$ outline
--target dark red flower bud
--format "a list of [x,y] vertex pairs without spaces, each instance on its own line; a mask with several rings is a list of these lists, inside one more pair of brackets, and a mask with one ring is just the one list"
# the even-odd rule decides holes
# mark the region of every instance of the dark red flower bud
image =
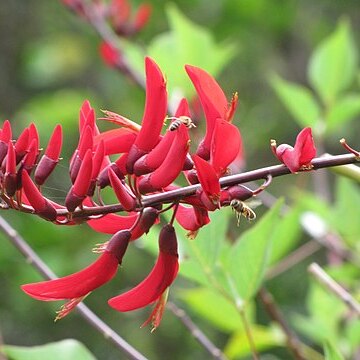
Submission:
[[101,168],[104,161],[104,144],[102,140],[98,145],[94,154],[92,163],[93,165],[92,169],[91,182],[88,191],[87,195],[91,197],[94,193],[98,176]]
[[231,201],[231,200],[235,199],[239,200],[244,201],[250,198],[254,195],[252,190],[243,185],[235,185],[221,191],[220,198],[220,202],[221,206],[229,206]]
[[32,181],[29,175],[26,171],[22,171],[22,181],[23,189],[28,200],[30,204],[34,209],[35,213],[45,219],[51,221],[55,221],[57,216],[56,210],[52,204],[46,199],[45,199],[36,186]]
[[134,32],[138,32],[146,25],[149,20],[151,14],[152,8],[150,4],[144,3],[139,6],[139,7],[135,16],[133,27],[134,28]]
[[109,177],[111,184],[112,187],[115,193],[117,198],[122,206],[123,206],[124,210],[129,212],[134,210],[136,206],[136,200],[135,198],[130,192],[125,185],[116,175],[114,171],[110,168],[109,171]]
[[6,194],[11,197],[15,194],[17,187],[16,161],[16,158],[15,149],[11,141],[10,143],[9,141],[8,146],[7,157],[3,160],[6,161],[6,169],[4,179],[4,186]]
[[77,176],[73,186],[71,187],[69,192],[66,197],[65,201],[65,205],[68,210],[72,213],[76,208],[76,207],[80,205],[85,198],[90,185],[91,180],[92,168],[92,150],[88,149],[82,162]]
[[197,175],[197,171],[195,170],[191,170],[186,173],[186,177],[190,184],[197,184],[199,183],[199,179]]
[[127,159],[127,154],[124,154],[118,158],[115,162],[110,164],[101,171],[98,178],[98,182],[97,182],[101,189],[109,185],[110,183],[109,177],[108,174],[109,169],[111,168],[120,179],[123,179],[126,173],[126,167],[125,167]]
[[122,230],[111,236],[113,237],[109,240],[105,251],[107,251],[114,255],[117,259],[119,264],[123,263],[122,262],[123,257],[127,249],[127,247],[131,237],[131,232],[127,230]]
[[44,155],[41,158],[37,166],[35,172],[35,176],[34,174],[36,184],[41,185],[45,182],[56,166],[59,160],[59,156],[61,151],[62,145],[62,129],[61,125],[57,125],[54,130],[50,139]]
[[110,67],[116,67],[120,65],[121,65],[122,61],[121,53],[114,47],[109,43],[107,42],[102,42],[100,45],[99,51],[102,59],[105,63],[107,65]]
[[140,214],[141,218],[132,231],[131,241],[137,239],[143,235],[144,233],[148,233],[150,229],[156,222],[158,220],[159,212],[158,210],[152,207],[147,207],[149,208],[145,208],[141,215]]
[[12,135],[11,125],[9,121],[7,120],[6,120],[3,125],[3,127],[0,136],[0,163],[1,165],[4,159],[7,154],[8,148],[8,143],[11,141]]

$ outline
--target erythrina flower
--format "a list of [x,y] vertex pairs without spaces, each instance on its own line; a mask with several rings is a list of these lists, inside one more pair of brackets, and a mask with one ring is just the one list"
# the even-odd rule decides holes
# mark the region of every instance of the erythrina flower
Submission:
[[61,278],[42,282],[23,285],[22,290],[30,296],[38,300],[46,301],[69,300],[62,308],[58,314],[56,320],[65,316],[85,297],[92,291],[108,282],[113,278],[122,259],[126,251],[131,235],[130,231],[125,230],[117,233],[110,239],[104,252],[96,261],[86,268],[74,274]]
[[152,150],[159,141],[160,132],[166,115],[167,107],[167,99],[166,82],[157,64],[151,59],[148,56],[145,60],[146,84],[146,100],[145,109],[140,132],[138,134],[134,143],[130,149],[127,160],[127,170],[129,174],[133,174],[133,168],[135,161]]
[[177,241],[174,227],[170,224],[163,226],[159,236],[159,255],[157,261],[149,275],[139,284],[134,288],[120,295],[110,299],[108,302],[110,306],[119,311],[125,312],[141,308],[146,306],[158,300],[175,279],[177,274],[179,265],[178,264]]
[[313,139],[312,134],[311,128],[308,127],[302,130],[298,135],[296,139],[294,147],[287,144],[282,144],[277,146],[275,140],[271,140],[271,147],[273,152],[279,160],[287,166],[292,173],[294,173],[302,169],[311,169],[311,161],[316,155],[316,150]]

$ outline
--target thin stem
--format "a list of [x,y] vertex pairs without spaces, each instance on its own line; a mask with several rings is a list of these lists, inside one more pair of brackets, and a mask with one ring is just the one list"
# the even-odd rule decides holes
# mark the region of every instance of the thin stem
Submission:
[[258,356],[256,348],[252,334],[249,324],[246,318],[245,312],[242,308],[239,312],[240,316],[241,316],[245,331],[249,344],[252,353],[253,359],[254,360],[259,360],[259,356]]
[[[144,360],[148,359],[129,344],[104,322],[84,304],[80,303],[77,307],[77,310],[83,318],[107,339],[111,341],[115,346],[129,357],[129,359],[138,360]],[[19,252],[24,256],[29,264],[35,269],[46,279],[55,279],[56,275],[52,271],[41,259],[27,243],[17,232],[4,218],[0,216],[0,229]]]
[[265,288],[261,288],[258,294],[260,299],[263,304],[266,311],[269,315],[272,320],[279,324],[284,333],[286,337],[288,347],[291,352],[296,360],[306,360],[301,350],[301,343],[297,337],[292,331],[286,322],[284,317],[280,310],[277,306],[271,294]]
[[[284,165],[275,165],[254,170],[239,174],[222,177],[219,181],[222,188],[257,180],[264,179],[271,175],[273,178],[290,174],[290,170]],[[187,197],[195,194],[197,190],[201,189],[201,184],[196,184],[165,192],[142,197],[142,206],[144,207],[155,206],[161,204],[179,201]],[[315,158],[312,162],[313,166],[313,170],[353,163],[358,161],[355,155],[351,154],[343,154],[341,155]],[[124,210],[120,204],[113,204],[109,205],[94,207],[86,207],[82,210],[77,210],[73,212],[73,218],[85,218],[89,216],[96,215],[118,212]],[[65,209],[58,209],[56,213],[60,216],[66,216],[69,212]],[[24,209],[27,213],[32,211],[30,207],[24,205]]]
[[183,309],[179,308],[175,303],[169,301],[167,304],[168,309],[176,316],[181,320],[184,325],[190,332],[193,336],[207,351],[214,359],[222,360],[226,360],[227,358],[220,349],[215,346],[199,328],[186,313]]
[[308,268],[308,271],[323,285],[342,301],[349,308],[356,313],[359,318],[360,316],[360,303],[355,300],[351,294],[347,291],[333,279],[316,263],[312,263]]

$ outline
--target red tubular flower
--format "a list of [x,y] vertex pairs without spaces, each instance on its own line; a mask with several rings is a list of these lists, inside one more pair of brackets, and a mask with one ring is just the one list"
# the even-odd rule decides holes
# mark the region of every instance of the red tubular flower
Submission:
[[124,153],[128,152],[133,145],[136,138],[136,134],[134,131],[124,128],[119,128],[107,131],[106,131],[98,135],[94,138],[94,145],[96,146],[100,141],[104,141],[105,149],[105,155],[110,155],[115,154]]
[[14,196],[17,186],[16,160],[15,148],[14,147],[11,141],[8,144],[7,155],[5,160],[6,162],[6,169],[4,177],[4,186],[6,194],[10,197]]
[[92,167],[91,182],[88,191],[87,195],[91,197],[94,193],[95,188],[97,179],[104,161],[104,156],[105,151],[104,147],[104,143],[102,140],[98,145],[94,154],[93,158]]
[[158,142],[162,126],[166,115],[167,107],[167,98],[166,83],[161,71],[155,62],[147,56],[145,59],[146,85],[146,100],[145,109],[140,132],[138,134],[134,143],[130,149],[127,162],[127,170],[129,174],[133,174],[133,168],[135,161],[153,149]]
[[34,166],[38,153],[38,142],[36,138],[34,138],[31,142],[27,151],[27,153],[23,159],[21,163],[21,169],[25,170],[30,174]]
[[[31,144],[35,139],[36,142],[37,154],[38,156],[39,150],[39,135],[36,127],[34,123],[31,123],[29,127],[29,142],[27,143]],[[29,146],[30,148],[30,145]]]
[[114,47],[109,43],[107,42],[102,42],[100,45],[99,49],[100,55],[105,64],[109,66],[110,67],[116,67],[120,65],[122,60],[121,57],[121,53]]
[[3,125],[3,127],[0,136],[0,164],[2,163],[7,153],[8,149],[8,144],[11,140],[12,136],[12,131],[10,122],[7,120],[6,120]]
[[210,222],[207,211],[203,209],[195,207],[184,206],[180,204],[177,210],[176,215],[176,219],[181,226],[190,232],[187,235],[188,237],[194,239],[199,229]]
[[15,151],[16,155],[16,163],[18,163],[25,155],[28,148],[29,142],[29,128],[25,128],[22,133],[21,133],[14,146]]
[[[167,131],[158,144],[147,154],[143,156],[135,162],[134,167],[134,174],[138,176],[152,172],[160,166],[164,160],[173,142],[176,135],[176,131]],[[186,116],[190,117],[190,113],[187,101],[184,97],[181,101],[175,114],[175,118],[182,116]]]
[[168,224],[163,227],[160,233],[159,240],[159,255],[157,261],[149,275],[139,284],[134,288],[127,292],[113,298],[108,301],[109,305],[115,309],[123,312],[138,309],[148,305],[159,299],[164,292],[172,283],[176,277],[179,268],[177,248],[177,241],[175,231],[172,225]]
[[192,155],[193,160],[197,171],[197,175],[201,185],[204,192],[214,205],[216,205],[219,199],[221,190],[219,182],[219,178],[214,169],[213,166],[199,156],[197,155]]
[[62,128],[59,124],[55,127],[44,154],[41,158],[37,166],[35,172],[35,176],[34,174],[36,184],[41,185],[45,182],[54,169],[58,162],[62,146]]
[[228,106],[227,100],[225,95],[221,88],[212,76],[203,70],[194,66],[186,65],[185,68],[193,84],[200,99],[206,118],[206,133],[204,138],[197,150],[198,155],[208,161],[210,157],[210,147],[216,119],[226,119],[226,114]]
[[45,219],[51,221],[56,221],[57,215],[55,207],[46,199],[43,196],[36,186],[32,181],[27,171],[23,170],[21,176],[22,183],[23,189],[27,199],[30,204],[34,209],[35,213]]
[[129,231],[125,230],[117,233],[111,238],[104,252],[96,261],[86,268],[78,272],[62,278],[42,282],[23,285],[22,290],[30,296],[36,299],[44,301],[70,300],[68,304],[64,306],[58,315],[57,319],[61,318],[68,314],[82,299],[95,289],[105,284],[113,278],[122,259],[126,251],[131,234]]
[[152,9],[151,5],[146,3],[142,3],[139,7],[135,15],[133,26],[133,28],[135,32],[139,32],[147,23],[148,22],[151,15]]
[[225,174],[229,165],[234,161],[241,150],[242,144],[241,136],[239,131],[237,127],[230,123],[222,119],[217,119],[216,122],[211,143],[211,147],[210,162],[219,178],[220,176]]
[[176,131],[176,136],[166,157],[163,162],[153,173],[146,175],[139,181],[138,185],[140,193],[145,193],[159,190],[171,184],[181,172],[183,168],[189,147],[190,142],[187,128],[182,124]]
[[311,128],[308,127],[303,129],[298,135],[296,139],[295,146],[293,147],[287,144],[282,144],[277,147],[274,140],[271,141],[272,150],[279,160],[287,166],[292,173],[296,172],[303,168],[311,169],[311,161],[316,155],[316,148],[313,140]]
[[130,193],[123,182],[118,178],[114,171],[110,168],[109,169],[109,177],[111,184],[112,187],[120,203],[123,207],[125,211],[131,211],[135,209],[136,205],[136,201],[135,197],[131,194]]
[[72,183],[74,183],[78,174],[81,165],[84,158],[85,154],[89,149],[92,150],[93,146],[93,130],[90,126],[85,124],[84,129],[80,136],[78,147],[75,152],[70,162],[70,166],[69,168],[70,172],[70,176]]
[[95,112],[93,108],[91,106],[89,101],[85,100],[82,105],[80,109],[79,118],[79,133],[81,134],[86,126],[87,125],[89,125],[92,130],[93,135],[97,135],[99,132],[95,122]]
[[82,203],[85,198],[89,188],[91,180],[92,170],[92,150],[88,149],[82,162],[77,176],[73,186],[70,189],[66,197],[65,201],[65,205],[68,210],[72,212]]

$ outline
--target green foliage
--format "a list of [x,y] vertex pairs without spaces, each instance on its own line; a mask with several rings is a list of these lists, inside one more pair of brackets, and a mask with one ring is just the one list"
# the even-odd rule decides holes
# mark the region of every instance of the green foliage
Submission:
[[234,244],[232,250],[229,255],[225,265],[229,282],[235,302],[240,306],[245,302],[249,301],[256,293],[262,281],[268,264],[274,235],[273,228],[274,224],[279,220],[279,214],[282,203],[281,199],[277,204],[272,207],[261,219],[257,224],[238,238]]
[[[283,334],[278,327],[267,327],[259,325],[253,325],[250,329],[253,337],[255,346],[258,351],[264,351],[277,346],[285,346],[285,339]],[[229,341],[225,349],[225,353],[230,359],[234,359],[241,358],[251,353],[251,351],[248,340],[245,333],[242,331],[233,335]]]
[[283,103],[291,114],[301,127],[315,127],[320,117],[320,108],[316,100],[310,90],[300,85],[283,80],[279,76],[273,75],[270,80],[272,86]]
[[331,106],[336,100],[339,94],[350,86],[354,80],[357,68],[357,51],[353,40],[349,23],[343,20],[339,22],[336,30],[317,47],[310,60],[308,74],[310,83],[320,96],[326,106]]
[[[179,11],[175,5],[167,4],[166,11],[170,27],[170,31],[159,35],[149,44],[148,51],[149,55],[155,59],[167,76],[170,93],[178,93],[179,91],[185,96],[191,95],[195,92],[191,87],[184,70],[184,65],[189,64],[200,67],[206,70],[215,77],[233,57],[235,53],[234,47],[228,44],[217,44],[209,31],[192,22],[188,19]],[[212,54],[208,57],[206,54]]]
[[57,342],[38,346],[28,347],[5,345],[0,348],[0,351],[12,360],[64,360],[74,359],[79,360],[96,360],[95,358],[82,343],[72,339],[68,339]]
[[344,357],[340,354],[336,348],[331,342],[327,341],[324,346],[325,358],[325,360],[344,360]]

